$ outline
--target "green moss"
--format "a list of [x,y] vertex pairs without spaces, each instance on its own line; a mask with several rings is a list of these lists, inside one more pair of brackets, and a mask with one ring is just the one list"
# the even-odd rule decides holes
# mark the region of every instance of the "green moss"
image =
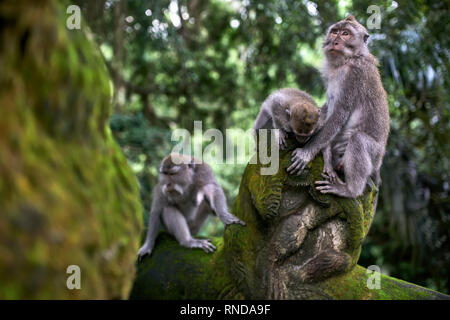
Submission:
[[223,240],[219,238],[211,238],[212,242],[218,249],[214,254],[208,254],[199,249],[187,249],[182,247],[170,236],[166,233],[160,233],[155,244],[155,248],[150,257],[146,256],[138,265],[138,273],[132,290],[130,295],[130,299],[215,299],[235,297],[235,291],[230,279],[225,275],[223,256]]
[[[222,240],[214,237],[211,242],[219,248],[214,254],[208,254],[198,249],[187,249],[182,247],[170,236],[166,233],[161,233],[158,237],[154,252],[151,257],[145,257],[138,265],[138,274],[129,299],[242,299],[249,296],[245,295],[237,288],[224,268],[226,264],[226,254],[223,249]],[[361,266],[357,266],[349,272],[314,284],[316,290],[320,290],[331,299],[346,300],[400,300],[423,299],[450,299],[449,296],[400,280],[380,274],[380,289],[369,289],[367,283],[371,273]],[[252,281],[261,281],[260,277]],[[243,259],[247,263],[251,260]],[[249,274],[250,277],[255,275]]]
[[361,267],[356,265],[360,253],[362,240],[368,232],[372,217],[373,201],[376,194],[375,187],[370,187],[358,200],[342,199],[334,196],[318,194],[312,184],[322,173],[323,160],[318,156],[301,176],[286,175],[285,169],[290,163],[290,152],[280,153],[280,170],[275,176],[259,176],[260,164],[249,164],[244,172],[239,191],[232,212],[246,222],[246,226],[230,225],[225,228],[223,243],[218,239],[212,240],[219,248],[212,256],[200,250],[183,249],[175,240],[165,233],[159,235],[152,256],[146,258],[138,264],[138,274],[131,295],[131,299],[207,299],[220,298],[235,299],[244,298],[257,299],[264,298],[264,287],[267,274],[271,271],[266,268],[268,255],[262,254],[268,250],[272,223],[277,223],[279,209],[283,191],[287,187],[305,188],[312,198],[323,207],[325,215],[342,214],[349,224],[356,225],[349,228],[348,252],[352,260],[348,272],[311,284],[300,285],[296,288],[304,298],[355,299],[448,299],[448,296],[380,274],[380,289],[369,290],[367,282],[371,274]]
[[[0,223],[0,298],[123,298],[128,296],[134,274],[134,263],[141,227],[141,207],[139,203],[138,185],[124,157],[112,137],[107,125],[110,109],[110,86],[106,68],[98,49],[86,37],[86,26],[82,24],[82,30],[67,30],[65,8],[57,1],[49,1],[18,3],[14,1],[3,1],[0,5],[2,28],[0,32],[0,46],[5,49],[0,52],[0,103],[2,110],[0,121],[0,197],[2,216]],[[68,290],[66,268],[73,264],[81,267],[81,290]]]
[[379,284],[379,288],[369,289],[368,282],[369,278],[374,274],[361,266],[357,266],[350,272],[327,280],[319,285],[326,293],[336,299],[348,299],[371,300],[400,300],[423,299],[450,299],[450,297],[441,293],[397,279],[382,274],[378,274],[380,278]]

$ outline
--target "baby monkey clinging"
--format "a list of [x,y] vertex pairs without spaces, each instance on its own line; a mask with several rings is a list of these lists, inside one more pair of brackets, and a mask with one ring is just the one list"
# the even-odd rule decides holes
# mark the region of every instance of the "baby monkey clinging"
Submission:
[[317,124],[319,119],[320,111],[312,98],[306,92],[292,88],[285,88],[276,91],[269,95],[263,103],[254,125],[254,131],[264,128],[268,128],[279,129],[279,144],[282,149],[287,148],[287,143],[286,139],[289,133],[293,133],[297,141],[302,144],[306,142],[317,129]]

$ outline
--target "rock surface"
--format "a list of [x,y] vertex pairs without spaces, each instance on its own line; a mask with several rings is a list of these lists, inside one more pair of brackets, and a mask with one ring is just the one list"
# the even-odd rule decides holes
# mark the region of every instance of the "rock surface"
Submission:
[[216,238],[212,240],[218,249],[214,254],[209,255],[199,250],[184,249],[166,233],[160,233],[152,256],[144,258],[138,265],[138,274],[131,293],[130,299],[449,299],[446,295],[380,274],[375,274],[356,264],[360,254],[362,243],[369,229],[373,216],[373,206],[377,191],[373,185],[369,186],[363,195],[357,199],[345,199],[329,195],[322,195],[314,189],[313,184],[319,177],[323,167],[323,162],[320,156],[310,163],[301,176],[289,176],[284,169],[290,164],[291,149],[280,153],[280,169],[276,175],[260,175],[261,164],[249,164],[244,173],[232,213],[246,222],[247,226],[233,225],[226,227],[223,239]]

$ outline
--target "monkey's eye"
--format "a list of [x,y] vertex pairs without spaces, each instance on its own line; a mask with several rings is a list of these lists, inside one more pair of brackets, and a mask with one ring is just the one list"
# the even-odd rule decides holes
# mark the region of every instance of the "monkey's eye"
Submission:
[[333,34],[338,34],[338,30],[336,29],[332,29],[330,33]]
[[342,33],[342,35],[347,36],[349,35],[349,32],[346,30],[345,29]]

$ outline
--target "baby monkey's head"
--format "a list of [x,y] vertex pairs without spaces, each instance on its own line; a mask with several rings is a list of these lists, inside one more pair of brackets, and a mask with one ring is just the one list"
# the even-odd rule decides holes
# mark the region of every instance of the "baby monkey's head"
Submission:
[[319,108],[313,103],[303,101],[296,103],[292,104],[290,108],[290,125],[294,134],[295,134],[296,140],[300,143],[306,143],[315,131],[317,128],[319,117]]

